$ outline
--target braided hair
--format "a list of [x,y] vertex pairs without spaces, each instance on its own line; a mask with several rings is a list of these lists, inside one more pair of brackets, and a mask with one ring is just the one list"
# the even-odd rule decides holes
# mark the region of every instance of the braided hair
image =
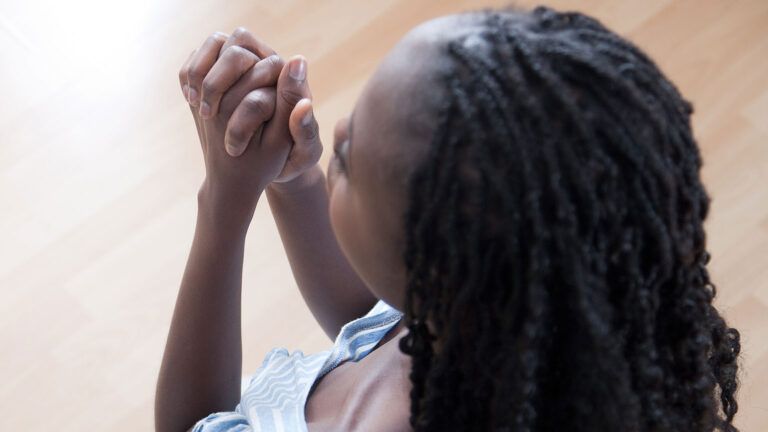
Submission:
[[441,48],[449,66],[439,77],[444,96],[427,156],[410,177],[404,258],[408,275],[404,320],[410,332],[399,342],[401,351],[412,357],[411,425],[415,431],[532,431],[565,429],[577,431],[735,431],[737,359],[740,347],[738,330],[728,327],[712,303],[716,291],[708,276],[703,224],[710,202],[699,176],[702,160],[690,127],[691,106],[642,51],[588,16],[540,7],[530,12],[495,10],[471,13],[479,24],[475,33],[449,38]]

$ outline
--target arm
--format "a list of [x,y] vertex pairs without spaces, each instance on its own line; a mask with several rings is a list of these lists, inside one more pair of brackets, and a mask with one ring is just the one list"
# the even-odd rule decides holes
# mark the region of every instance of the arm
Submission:
[[325,177],[317,162],[322,152],[317,123],[312,111],[311,94],[307,80],[307,66],[302,57],[300,67],[289,72],[290,79],[278,82],[275,114],[269,125],[273,131],[280,131],[291,147],[291,151],[282,172],[266,189],[266,194],[297,284],[312,313],[327,335],[333,340],[344,324],[366,313],[377,301],[351,266],[337,243],[329,218],[329,205]]
[[[288,63],[277,83],[274,115],[264,127],[260,142],[265,144],[290,148],[289,155],[280,172],[267,189],[267,195],[297,284],[312,313],[328,336],[333,340],[343,324],[362,315],[372,307],[376,300],[348,263],[337,243],[331,228],[328,212],[328,200],[323,174],[316,164],[322,152],[317,123],[312,113],[311,94],[307,82],[307,68],[305,59],[298,55]],[[254,52],[261,52],[261,59],[274,52],[243,28],[235,31],[224,47],[241,46]],[[247,140],[237,139],[226,148],[231,155],[238,156],[250,145]],[[216,112],[219,106],[225,106],[228,98],[207,97],[204,93],[202,98]]]
[[[206,175],[198,196],[198,213],[193,243],[179,291],[158,379],[155,403],[155,423],[157,432],[182,432],[210,413],[233,410],[240,398],[241,350],[240,299],[244,243],[249,224],[263,190],[281,172],[291,147],[281,142],[260,142],[262,126],[275,113],[275,82],[286,79],[282,61],[253,42],[250,49],[234,46],[223,49],[224,44],[246,36],[240,29],[232,37],[219,33],[208,38],[202,47],[192,53],[179,74],[182,90],[190,105],[200,140]],[[225,144],[242,145],[238,140],[245,140],[247,146],[234,157],[225,151]]]
[[295,179],[286,183],[274,183],[267,189],[266,194],[295,278],[303,297],[325,332],[331,339],[335,338],[343,324],[363,315],[372,308],[376,300],[347,261],[337,242],[330,223],[325,177],[319,166],[316,164]]
[[198,200],[198,212],[194,238],[176,303],[157,385],[155,414],[157,432],[186,430],[198,420],[214,412],[231,410],[239,402],[241,379],[241,305],[240,300],[244,242],[247,227],[232,226],[215,218],[215,207],[202,188]]

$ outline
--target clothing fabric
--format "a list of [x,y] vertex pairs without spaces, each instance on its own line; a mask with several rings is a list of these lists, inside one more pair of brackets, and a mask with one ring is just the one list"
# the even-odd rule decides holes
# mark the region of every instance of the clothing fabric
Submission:
[[283,348],[276,348],[269,352],[244,389],[240,402],[234,411],[214,413],[199,421],[193,428],[192,432],[308,432],[304,415],[306,400],[315,383],[334,368],[347,361],[359,361],[372,351],[378,343],[402,318],[402,313],[380,300],[367,314],[344,325],[336,338],[332,349],[309,355],[297,350],[292,353]]

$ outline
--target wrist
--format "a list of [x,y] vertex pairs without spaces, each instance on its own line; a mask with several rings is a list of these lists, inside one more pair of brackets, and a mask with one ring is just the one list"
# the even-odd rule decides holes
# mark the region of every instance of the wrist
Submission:
[[211,226],[215,233],[229,238],[241,236],[245,236],[255,211],[255,207],[261,192],[252,200],[245,200],[241,197],[232,196],[217,190],[205,181],[199,190],[197,195],[198,211],[198,222]]
[[271,182],[266,189],[267,195],[278,195],[283,196],[296,194],[313,186],[319,182],[324,182],[325,180],[323,172],[319,165],[317,163],[303,172],[293,179],[285,182]]

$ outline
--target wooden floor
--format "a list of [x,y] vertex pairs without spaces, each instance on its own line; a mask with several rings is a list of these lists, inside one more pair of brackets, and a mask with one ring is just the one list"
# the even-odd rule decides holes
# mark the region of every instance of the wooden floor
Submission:
[[[176,73],[186,55],[216,29],[228,32],[241,24],[259,34],[285,56],[301,53],[309,59],[309,75],[327,148],[335,120],[351,109],[359,90],[385,53],[409,28],[429,18],[474,7],[476,1],[412,0],[355,1],[137,0],[120,2],[33,0],[0,3],[0,280],[0,431],[151,431],[153,390],[173,305],[193,231],[196,191],[204,173],[194,124],[178,88]],[[738,424],[746,431],[768,430],[768,6],[767,1],[599,1],[555,1],[552,6],[575,7],[594,15],[647,50],[695,105],[694,128],[705,157],[704,179],[714,200],[708,227],[712,274],[720,290],[719,305],[744,336],[744,353]],[[247,243],[244,303],[244,370],[255,370],[265,352],[276,345],[313,352],[330,346],[297,293],[268,208],[259,207]]]

